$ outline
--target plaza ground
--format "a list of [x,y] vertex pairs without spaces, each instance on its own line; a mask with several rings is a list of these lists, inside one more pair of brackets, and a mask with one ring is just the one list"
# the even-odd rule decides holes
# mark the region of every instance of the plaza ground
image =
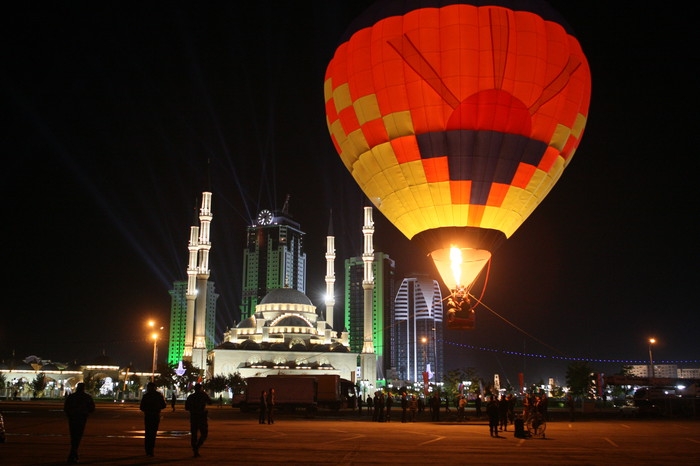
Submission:
[[[243,413],[228,406],[210,408],[210,436],[201,450],[202,458],[193,458],[189,442],[188,415],[179,404],[175,412],[164,410],[153,459],[144,455],[143,442],[143,418],[136,404],[98,403],[97,410],[89,420],[80,450],[80,464],[148,465],[155,464],[181,465],[200,464],[264,465],[268,464],[340,465],[393,464],[409,465],[430,463],[438,465],[512,464],[676,464],[698,461],[700,448],[700,420],[696,418],[625,417],[616,412],[581,414],[572,423],[565,412],[553,412],[543,438],[521,439],[513,437],[512,427],[498,438],[491,438],[485,418],[476,419],[471,412],[467,421],[457,422],[452,413],[441,413],[441,422],[432,422],[427,411],[414,423],[399,423],[400,409],[390,423],[372,422],[369,416],[350,411],[320,412],[312,419],[302,413],[281,413],[273,425],[258,425],[256,413]],[[61,402],[4,402],[0,404],[7,432],[6,442],[0,445],[0,458],[3,465],[50,465],[65,464],[69,442],[66,422]]]

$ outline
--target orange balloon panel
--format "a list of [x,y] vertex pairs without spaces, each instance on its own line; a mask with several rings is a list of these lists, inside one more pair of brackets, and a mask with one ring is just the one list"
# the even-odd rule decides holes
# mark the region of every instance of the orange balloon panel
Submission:
[[[410,239],[422,232],[446,228],[471,228],[493,230],[506,238],[511,236],[553,187],[572,157],[580,141],[587,118],[591,88],[590,69],[578,41],[559,23],[529,11],[517,11],[501,6],[479,6],[461,3],[434,7],[420,7],[374,20],[368,19],[339,46],[327,69],[324,88],[329,132],[341,159],[367,196],[386,217]],[[393,2],[395,6],[432,3],[425,2]]]

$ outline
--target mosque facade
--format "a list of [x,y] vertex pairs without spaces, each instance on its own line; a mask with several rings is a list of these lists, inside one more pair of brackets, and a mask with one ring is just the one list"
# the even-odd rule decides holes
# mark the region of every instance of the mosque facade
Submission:
[[282,374],[289,375],[333,374],[354,382],[358,355],[350,352],[347,332],[335,332],[317,312],[316,308],[305,294],[293,288],[278,288],[272,290],[256,305],[254,314],[224,333],[223,342],[209,352],[208,377],[239,373],[244,377],[261,376]]

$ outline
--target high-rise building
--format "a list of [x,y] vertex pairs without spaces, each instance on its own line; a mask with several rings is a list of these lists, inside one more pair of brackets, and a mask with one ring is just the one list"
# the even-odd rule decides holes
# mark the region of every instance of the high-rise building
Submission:
[[394,337],[391,342],[393,347],[391,365],[396,370],[396,376],[403,380],[415,382],[423,382],[423,373],[427,372],[431,383],[441,381],[444,374],[443,351],[443,316],[442,295],[439,283],[425,276],[418,276],[403,279],[396,295],[394,307]]
[[[384,379],[391,360],[391,334],[395,289],[395,261],[387,254],[375,251],[373,265],[374,288],[372,295],[373,326],[372,333],[373,337],[374,351],[377,357],[377,380]],[[349,333],[350,352],[359,353],[363,350],[364,336],[364,291],[363,287],[364,269],[364,262],[362,257],[353,257],[345,260],[345,326]]]
[[[186,297],[187,285],[187,281],[176,281],[173,285],[173,289],[169,291],[171,298],[171,305],[170,326],[168,350],[168,364],[176,364],[184,358],[187,315],[187,301]],[[215,347],[216,332],[216,305],[219,295],[215,291],[214,282],[207,281],[205,329],[206,346],[207,352]]]
[[272,289],[291,288],[306,294],[306,254],[303,247],[303,237],[305,233],[301,231],[298,223],[292,220],[287,211],[287,201],[281,212],[273,212],[269,210],[262,210],[257,217],[255,223],[247,228],[247,238],[243,258],[243,276],[241,314],[242,321],[255,314],[256,307]]

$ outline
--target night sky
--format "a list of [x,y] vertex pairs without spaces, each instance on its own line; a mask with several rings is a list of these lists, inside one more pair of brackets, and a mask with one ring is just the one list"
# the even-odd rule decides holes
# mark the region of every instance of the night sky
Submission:
[[[168,328],[172,282],[186,278],[188,236],[204,189],[213,191],[210,272],[218,293],[218,335],[238,320],[245,230],[260,209],[281,209],[289,194],[289,211],[306,232],[308,296],[319,308],[323,306],[326,236],[331,208],[337,249],[336,290],[342,292],[342,260],[362,254],[362,208],[367,201],[336,154],[325,124],[323,85],[324,71],[346,27],[371,1],[341,1],[221,3],[183,7],[150,2],[126,7],[121,3],[24,2],[3,15],[1,84],[4,112],[2,187],[5,209],[2,237],[3,288],[0,303],[0,360],[36,355],[46,360],[88,362],[104,352],[118,364],[149,368],[153,349],[145,324],[152,317]],[[697,106],[698,41],[690,13],[658,3],[630,8],[627,3],[560,1],[550,1],[574,29],[591,66],[593,89],[588,123],[577,153],[555,188],[522,227],[494,255],[482,308],[478,309],[476,330],[445,333],[446,368],[473,367],[487,380],[495,373],[515,384],[521,371],[531,383],[553,377],[561,384],[569,361],[586,360],[597,370],[612,374],[624,365],[648,362],[648,337],[655,336],[654,361],[700,368],[698,306],[691,296],[698,282]],[[414,272],[434,273],[431,262],[375,210],[375,249],[394,257],[399,278]],[[342,323],[339,303],[334,321]]]

